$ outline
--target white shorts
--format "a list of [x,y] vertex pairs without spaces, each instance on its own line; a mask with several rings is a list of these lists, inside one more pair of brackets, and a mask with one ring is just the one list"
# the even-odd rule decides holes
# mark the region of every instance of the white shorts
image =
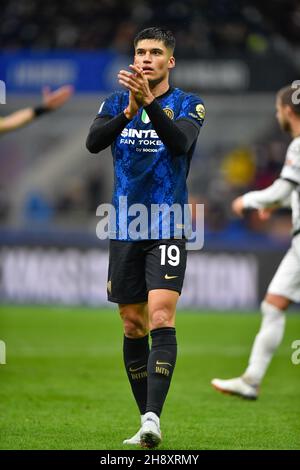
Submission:
[[280,264],[268,288],[267,292],[271,294],[276,294],[284,297],[294,302],[300,302],[300,233],[292,239],[291,248],[287,252]]

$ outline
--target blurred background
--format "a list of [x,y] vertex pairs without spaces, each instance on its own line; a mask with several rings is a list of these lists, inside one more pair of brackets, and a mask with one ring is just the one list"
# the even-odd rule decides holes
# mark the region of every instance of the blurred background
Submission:
[[66,84],[75,85],[75,95],[61,110],[41,117],[22,129],[0,136],[0,296],[1,302],[106,306],[107,243],[96,238],[96,209],[99,204],[110,201],[112,186],[112,161],[110,148],[98,155],[90,155],[84,145],[89,128],[104,98],[118,88],[117,72],[132,62],[134,36],[144,27],[161,26],[172,29],[177,41],[175,54],[177,65],[171,76],[171,84],[201,95],[208,113],[198,141],[189,176],[190,203],[205,203],[205,245],[201,252],[191,253],[181,303],[183,307],[222,309],[249,309],[257,307],[274,272],[290,241],[291,216],[288,210],[279,211],[268,223],[259,221],[255,212],[249,212],[243,221],[236,219],[230,209],[232,199],[249,190],[266,188],[279,175],[290,138],[281,132],[275,118],[275,92],[300,77],[300,3],[296,0],[251,1],[245,0],[140,0],[52,0],[49,4],[39,0],[8,0],[1,8],[0,41],[0,79],[6,83],[6,104],[0,104],[0,117],[21,108],[38,105],[41,101],[41,90],[46,84],[53,89]]

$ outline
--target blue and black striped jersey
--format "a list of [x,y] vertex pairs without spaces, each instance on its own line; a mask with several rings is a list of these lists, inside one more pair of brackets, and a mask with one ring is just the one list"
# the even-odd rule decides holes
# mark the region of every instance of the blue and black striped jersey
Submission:
[[[143,204],[150,213],[152,204],[165,204],[171,206],[177,203],[182,208],[188,201],[188,196],[186,180],[189,173],[190,161],[194,151],[196,142],[192,146],[187,153],[174,157],[158,136],[145,110],[141,108],[138,113],[126,126],[111,146],[114,168],[114,186],[112,202],[116,210],[117,220],[120,221],[120,210],[125,210],[119,206],[120,197],[127,197],[128,208],[134,204]],[[186,93],[177,88],[171,88],[164,94],[156,99],[169,118],[174,121],[189,120],[198,128],[202,126],[205,114],[203,101],[197,95]],[[129,98],[129,91],[115,92],[102,103],[98,113],[98,117],[114,117],[124,111],[128,104]],[[120,235],[118,225],[115,239],[132,239],[128,233]],[[164,238],[160,227],[157,238]],[[150,239],[151,222],[149,218],[149,227],[148,236]],[[174,226],[171,230],[172,235]]]

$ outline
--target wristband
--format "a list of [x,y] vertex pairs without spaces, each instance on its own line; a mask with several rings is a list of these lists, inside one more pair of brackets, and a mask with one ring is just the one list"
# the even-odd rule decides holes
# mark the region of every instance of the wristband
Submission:
[[50,112],[50,109],[47,107],[43,105],[40,105],[33,108],[33,109],[35,117],[38,117],[48,112]]

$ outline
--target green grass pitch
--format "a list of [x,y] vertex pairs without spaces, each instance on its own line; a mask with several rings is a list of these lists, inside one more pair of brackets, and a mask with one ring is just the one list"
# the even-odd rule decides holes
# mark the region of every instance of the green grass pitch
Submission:
[[[6,342],[8,364],[0,366],[0,449],[133,449],[122,445],[123,439],[135,433],[139,426],[139,417],[122,365],[122,327],[116,311],[80,308],[0,306],[0,339]],[[263,384],[259,401],[250,402],[217,393],[210,387],[210,381],[214,376],[228,378],[239,374],[246,364],[251,344],[260,322],[259,314],[179,312],[177,317],[178,359],[171,387],[161,419],[163,438],[161,449],[175,450],[192,449],[196,450],[215,449],[300,449],[300,399],[300,365],[293,365],[291,361],[293,340],[300,339],[300,315],[289,314],[284,341],[274,359]]]

